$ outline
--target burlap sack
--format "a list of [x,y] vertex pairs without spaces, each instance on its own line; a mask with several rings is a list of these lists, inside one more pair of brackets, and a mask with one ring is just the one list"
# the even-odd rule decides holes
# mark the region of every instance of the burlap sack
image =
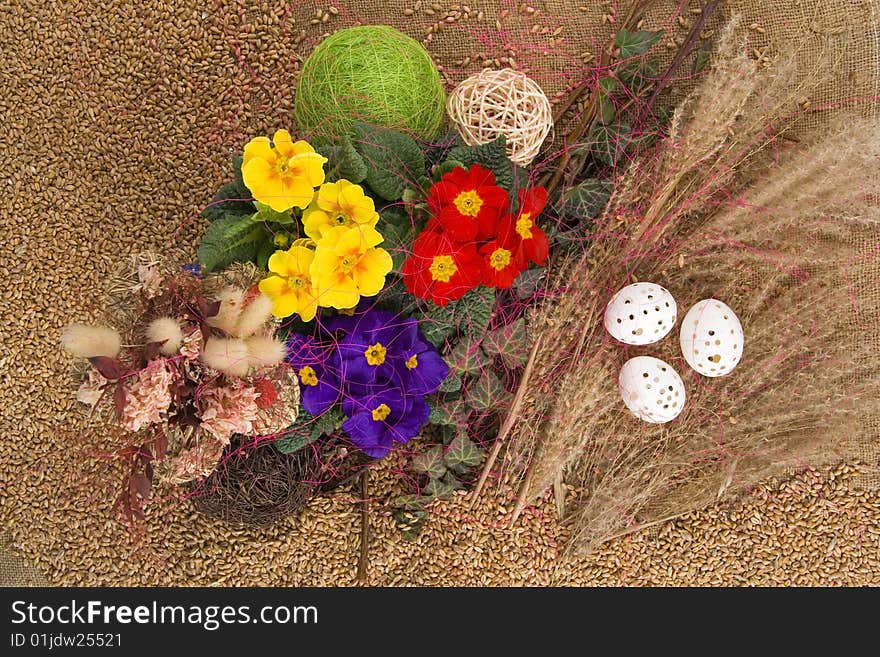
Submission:
[[[515,66],[535,78],[555,101],[571,85],[580,80],[616,26],[611,7],[625,2],[572,1],[495,2],[429,2],[422,0],[391,4],[374,0],[367,2],[305,2],[285,7],[298,33],[297,50],[288,54],[293,60],[303,60],[331,24],[334,29],[359,23],[392,24],[427,45],[450,85],[485,67]],[[815,111],[800,116],[795,131],[805,138],[822,131],[833,117],[847,110],[877,117],[880,91],[880,0],[728,0],[707,28],[714,31],[726,17],[738,12],[752,54],[770,65],[780,52],[795,51],[801,76],[812,76],[818,66],[834,66],[834,78],[816,90],[803,106]],[[663,45],[670,57],[696,16],[697,1],[659,0],[645,18],[645,29],[666,29]],[[45,583],[8,540],[0,541],[0,585],[34,585]],[[880,418],[866,418],[864,437],[858,459],[880,467],[877,447]],[[857,296],[876,298],[880,293],[880,270],[864,273],[854,282]],[[880,348],[879,317],[862,317],[854,329],[860,339],[870,339]],[[866,253],[880,250],[880,234],[860,235],[858,245]],[[253,6],[243,9],[245,21],[258,18],[262,10]],[[880,479],[868,475],[863,483],[876,486]],[[333,3],[333,22],[326,18]]]

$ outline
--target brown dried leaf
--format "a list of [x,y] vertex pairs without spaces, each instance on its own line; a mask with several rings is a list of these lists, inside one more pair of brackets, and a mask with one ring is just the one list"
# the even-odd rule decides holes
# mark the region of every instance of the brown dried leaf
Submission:
[[104,356],[96,356],[88,359],[95,369],[105,378],[109,380],[116,380],[126,373],[126,369],[121,362],[116,359]]

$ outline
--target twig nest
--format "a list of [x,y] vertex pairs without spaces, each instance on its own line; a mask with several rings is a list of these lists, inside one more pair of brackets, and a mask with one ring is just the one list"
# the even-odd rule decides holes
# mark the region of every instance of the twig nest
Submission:
[[508,68],[497,70],[486,69],[466,79],[454,89],[447,102],[447,113],[465,142],[472,146],[487,143],[504,134],[507,139],[507,152],[513,162],[521,166],[527,166],[534,160],[553,125],[551,105],[546,95],[538,84],[523,73]]

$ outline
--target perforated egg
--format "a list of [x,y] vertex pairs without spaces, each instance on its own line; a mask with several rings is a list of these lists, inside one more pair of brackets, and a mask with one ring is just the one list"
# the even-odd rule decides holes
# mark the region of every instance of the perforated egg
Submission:
[[676,418],[684,408],[686,399],[685,386],[680,376],[671,365],[657,358],[645,356],[639,356],[631,359],[624,364],[619,375],[619,389],[625,405],[638,418],[649,423],[666,423]]
[[669,333],[675,325],[677,313],[676,301],[667,290],[659,285],[647,282],[639,282],[627,286],[618,291],[607,304],[604,316],[604,325],[609,334],[620,342],[631,345],[647,345],[659,341]]
[[687,363],[700,374],[709,377],[716,377],[728,374],[735,368],[742,358],[744,341],[744,333],[739,319],[730,307],[717,299],[705,299],[695,304],[687,313],[681,325],[680,342],[682,353]]

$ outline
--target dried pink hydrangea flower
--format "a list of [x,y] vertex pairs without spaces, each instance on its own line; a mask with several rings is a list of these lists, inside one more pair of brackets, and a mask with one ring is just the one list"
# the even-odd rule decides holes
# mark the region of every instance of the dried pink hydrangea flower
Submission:
[[191,328],[183,330],[185,334],[179,351],[186,359],[197,359],[203,347],[204,340],[201,329],[197,326],[192,326]]
[[139,265],[137,271],[139,283],[132,287],[132,292],[136,293],[140,292],[148,299],[154,298],[160,295],[163,290],[163,280],[157,266],[153,264],[147,265]]
[[81,384],[76,395],[76,399],[82,403],[94,407],[101,397],[103,392],[103,388],[109,381],[94,368],[89,368],[87,377]]
[[203,390],[199,398],[201,425],[202,430],[206,431],[227,445],[233,434],[252,435],[260,410],[257,403],[260,393],[251,386],[239,382],[230,386],[209,387]]
[[205,477],[211,474],[217,466],[223,454],[224,444],[210,436],[206,436],[194,447],[183,450],[176,456],[168,459],[160,464],[157,471],[162,479],[172,484],[180,484]]
[[175,380],[176,372],[165,359],[160,358],[152,361],[144,368],[126,380],[126,398],[123,410],[122,422],[127,430],[134,432],[139,430],[148,424],[162,422],[166,419],[168,410],[172,402],[171,387]]

